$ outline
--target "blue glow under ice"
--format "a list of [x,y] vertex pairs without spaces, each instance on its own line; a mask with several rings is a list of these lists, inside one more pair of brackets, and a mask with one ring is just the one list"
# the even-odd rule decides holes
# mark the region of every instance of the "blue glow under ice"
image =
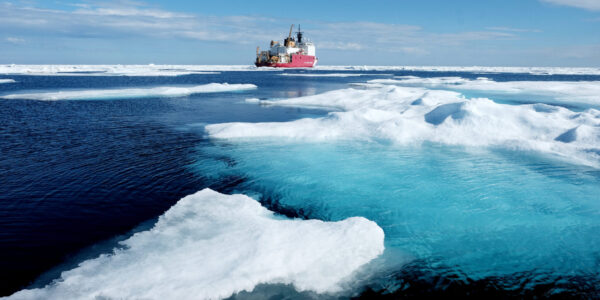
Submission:
[[[598,273],[600,244],[600,214],[600,174],[597,169],[568,164],[537,153],[516,152],[503,149],[479,149],[475,150],[429,143],[413,147],[388,145],[375,142],[311,143],[284,143],[262,140],[218,145],[211,150],[203,149],[202,159],[195,166],[197,171],[217,177],[242,176],[245,182],[239,186],[240,192],[257,195],[265,203],[282,211],[292,211],[303,217],[331,220],[341,220],[351,216],[363,216],[375,222],[385,230],[387,250],[401,251],[408,257],[459,272],[471,280],[519,274],[534,278],[532,284],[556,276],[578,275],[593,276]],[[233,161],[213,160],[209,157],[231,157]]]

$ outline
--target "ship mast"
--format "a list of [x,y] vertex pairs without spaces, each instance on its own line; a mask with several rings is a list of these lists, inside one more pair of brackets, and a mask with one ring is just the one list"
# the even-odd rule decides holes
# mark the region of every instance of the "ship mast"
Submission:
[[299,24],[298,28],[297,37],[297,41],[299,44],[302,43],[302,34],[300,24]]

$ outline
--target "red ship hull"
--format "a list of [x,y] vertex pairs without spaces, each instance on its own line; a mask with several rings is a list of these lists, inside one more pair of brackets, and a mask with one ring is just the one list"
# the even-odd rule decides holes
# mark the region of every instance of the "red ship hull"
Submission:
[[264,62],[260,62],[254,63],[258,67],[265,67],[288,68],[310,68],[316,65],[316,57],[314,56],[298,54],[292,54],[291,57],[291,62],[287,63]]

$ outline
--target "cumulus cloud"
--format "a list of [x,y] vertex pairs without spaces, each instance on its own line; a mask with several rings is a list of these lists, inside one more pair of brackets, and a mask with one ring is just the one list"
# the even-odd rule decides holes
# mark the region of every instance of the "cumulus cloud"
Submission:
[[488,27],[485,29],[490,30],[496,31],[515,32],[528,32],[537,33],[542,32],[541,30],[537,29],[531,29],[517,28],[500,26],[497,26],[493,27]]
[[87,15],[110,16],[118,16],[141,17],[149,17],[161,19],[180,18],[192,18],[193,15],[178,13],[155,9],[151,9],[145,8],[141,3],[139,4],[124,6],[93,7],[89,5],[79,5],[80,9],[76,9],[75,13]]
[[[169,11],[156,8],[142,2],[124,1],[115,2],[85,2],[72,4],[74,10],[46,9],[7,3],[0,3],[0,27],[9,28],[17,34],[24,32],[62,37],[79,38],[97,38],[112,39],[136,37],[147,37],[165,39],[179,39],[261,45],[270,40],[280,38],[286,33],[288,20],[275,19],[256,16],[211,16]],[[325,22],[311,21],[310,37],[322,49],[358,51],[371,50],[419,55],[428,53],[428,48],[449,45],[457,45],[473,41],[513,38],[516,32],[492,30],[460,32],[439,34],[427,32],[419,26],[400,24],[389,24],[373,22]]]
[[8,37],[4,40],[7,42],[13,44],[21,44],[25,42],[25,40],[21,38],[15,37]]
[[361,50],[365,48],[365,46],[358,43],[350,42],[336,42],[327,41],[319,43],[319,48],[322,49],[326,49],[343,50],[341,49],[350,50]]
[[64,37],[119,38],[137,36],[142,36],[160,38],[182,38],[212,41],[220,41],[241,39],[255,30],[254,36],[265,38],[264,30],[256,30],[266,19],[262,18],[242,17],[223,17],[199,16],[148,8],[145,4],[136,2],[119,2],[117,3],[79,4],[75,10],[42,9],[30,6],[20,6],[9,3],[0,3],[0,27],[18,32],[24,32]]
[[573,45],[575,46],[562,47],[558,53],[554,52],[555,55],[557,55],[568,58],[576,58],[581,59],[591,57],[593,57],[600,61],[600,45]]
[[600,1],[596,0],[542,0],[540,1],[559,5],[575,7],[583,9],[596,11],[600,11]]
[[369,22],[341,22],[337,23],[320,23],[316,25],[320,28],[310,35],[319,43],[319,49],[372,50],[391,52],[399,52],[407,54],[420,55],[429,53],[428,48],[442,46],[455,46],[474,41],[511,39],[516,37],[516,32],[500,32],[495,30],[473,31],[450,33],[436,33],[428,32],[419,26],[400,24],[389,24]]

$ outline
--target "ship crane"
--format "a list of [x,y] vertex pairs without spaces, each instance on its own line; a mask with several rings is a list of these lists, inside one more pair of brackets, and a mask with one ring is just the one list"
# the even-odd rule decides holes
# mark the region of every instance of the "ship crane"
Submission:
[[284,41],[284,45],[287,47],[292,47],[294,46],[292,42],[295,41],[292,39],[292,35],[294,24],[292,24],[290,28],[290,30],[288,36]]

